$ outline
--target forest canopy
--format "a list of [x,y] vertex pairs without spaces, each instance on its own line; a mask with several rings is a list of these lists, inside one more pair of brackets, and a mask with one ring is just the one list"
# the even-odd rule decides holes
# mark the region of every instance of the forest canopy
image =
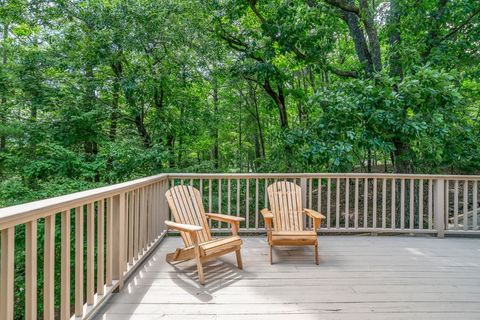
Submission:
[[105,0],[0,0],[0,207],[162,172],[320,172],[378,171],[408,173],[477,172],[480,164],[480,125],[478,119],[480,108],[480,0],[313,0],[299,1]]

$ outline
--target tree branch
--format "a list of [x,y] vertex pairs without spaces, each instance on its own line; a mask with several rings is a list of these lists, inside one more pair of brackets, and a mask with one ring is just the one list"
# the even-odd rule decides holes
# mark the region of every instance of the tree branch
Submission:
[[356,71],[350,71],[342,70],[332,66],[327,66],[327,70],[328,70],[337,75],[342,77],[353,78],[357,78],[359,77],[359,73]]
[[330,5],[338,8],[343,10],[344,11],[354,13],[357,15],[360,15],[360,11],[359,7],[356,6],[348,1],[344,0],[324,0],[326,3]]
[[456,27],[455,27],[446,35],[440,39],[440,42],[444,41],[456,34],[456,33],[462,29],[468,24],[469,24],[474,17],[480,13],[480,7],[477,7],[461,24]]

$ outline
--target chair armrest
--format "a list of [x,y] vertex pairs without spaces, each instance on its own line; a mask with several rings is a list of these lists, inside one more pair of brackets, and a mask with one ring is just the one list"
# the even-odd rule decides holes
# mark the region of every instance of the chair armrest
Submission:
[[175,229],[179,231],[188,232],[190,233],[195,232],[201,231],[203,228],[204,227],[193,225],[177,223],[170,221],[166,220],[165,223],[169,228]]
[[261,214],[263,215],[264,219],[273,219],[273,215],[269,209],[265,208],[261,210]]
[[229,223],[235,223],[245,221],[245,218],[241,217],[234,216],[222,214],[208,213],[206,215],[208,219]]
[[314,210],[306,208],[303,209],[305,214],[314,219],[325,219],[326,217],[320,213]]

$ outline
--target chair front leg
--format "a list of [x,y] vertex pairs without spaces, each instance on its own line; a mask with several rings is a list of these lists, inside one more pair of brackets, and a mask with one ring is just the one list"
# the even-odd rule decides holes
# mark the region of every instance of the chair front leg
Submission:
[[267,237],[269,245],[271,245],[272,239],[272,219],[268,218],[269,219],[265,219],[265,225],[267,233]]
[[205,279],[203,271],[203,266],[201,260],[201,254],[200,247],[198,242],[198,238],[196,234],[197,233],[190,233],[190,236],[194,244],[194,248],[195,258],[197,266],[197,270],[200,284],[204,285],[205,283]]

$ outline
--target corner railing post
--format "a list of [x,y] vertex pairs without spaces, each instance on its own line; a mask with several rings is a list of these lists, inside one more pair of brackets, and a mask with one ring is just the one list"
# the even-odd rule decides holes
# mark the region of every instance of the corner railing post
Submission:
[[437,238],[444,238],[445,224],[445,210],[446,206],[445,201],[445,180],[440,178],[434,181],[434,211],[435,227],[437,231]]

